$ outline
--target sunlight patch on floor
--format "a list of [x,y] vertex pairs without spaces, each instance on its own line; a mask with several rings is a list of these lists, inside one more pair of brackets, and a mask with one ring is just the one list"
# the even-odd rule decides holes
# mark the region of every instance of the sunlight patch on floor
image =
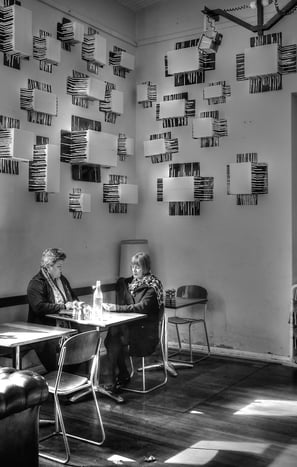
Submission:
[[210,441],[204,440],[198,442],[165,461],[165,463],[194,465],[198,466],[201,465],[205,465],[217,456],[220,451],[226,451],[239,452],[260,455],[269,447],[269,444],[265,443],[242,442],[222,441]]
[[269,463],[269,467],[280,467],[278,466],[285,467],[291,467],[296,465],[297,451],[297,445],[291,445],[287,447],[286,447],[283,452],[280,453],[280,455],[276,457],[274,461],[270,464]]
[[269,444],[265,443],[247,442],[220,441],[214,440],[216,441],[210,441],[204,440],[198,442],[190,447],[192,448],[201,449],[210,449],[218,451],[225,451],[240,452],[256,454],[261,454],[268,448]]
[[199,466],[201,465],[205,465],[213,459],[214,459],[217,454],[217,451],[209,450],[203,450],[188,448],[167,460],[166,459],[165,463],[178,464],[178,465],[182,464]]
[[116,465],[122,465],[126,462],[130,462],[131,463],[135,462],[135,460],[118,455],[111,455],[107,460],[115,464]]
[[277,400],[255,400],[250,404],[242,408],[235,413],[235,415],[248,415],[271,416],[297,416],[297,401]]

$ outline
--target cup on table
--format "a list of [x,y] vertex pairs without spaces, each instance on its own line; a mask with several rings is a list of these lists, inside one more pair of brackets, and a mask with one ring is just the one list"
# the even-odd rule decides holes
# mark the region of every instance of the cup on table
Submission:
[[86,320],[90,320],[92,315],[92,307],[90,305],[86,304],[83,305],[82,315],[82,319]]
[[83,309],[84,303],[83,301],[74,301],[73,304],[73,318],[76,319],[84,319],[83,313]]

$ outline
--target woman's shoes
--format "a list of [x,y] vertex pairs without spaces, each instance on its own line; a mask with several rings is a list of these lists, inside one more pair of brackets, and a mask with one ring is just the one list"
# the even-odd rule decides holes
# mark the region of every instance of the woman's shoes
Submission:
[[130,381],[131,380],[130,375],[126,376],[121,376],[119,375],[116,380],[115,386],[116,388],[116,390],[120,390],[121,387],[125,387]]

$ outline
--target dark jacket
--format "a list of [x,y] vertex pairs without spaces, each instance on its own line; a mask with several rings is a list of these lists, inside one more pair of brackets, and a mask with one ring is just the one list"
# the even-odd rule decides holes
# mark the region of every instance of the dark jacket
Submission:
[[[64,308],[64,305],[58,304],[55,303],[54,295],[48,282],[40,270],[30,281],[27,288],[27,295],[29,306],[28,321],[34,323],[50,325],[55,325],[54,320],[45,316],[48,314],[52,314],[57,313]],[[78,298],[73,291],[67,279],[62,275],[60,278],[62,282],[65,292],[68,301],[78,300]]]
[[149,287],[145,285],[139,287],[132,296],[128,289],[128,284],[132,281],[132,277],[128,278],[121,278],[117,281],[116,288],[116,297],[117,311],[122,312],[129,312],[145,314],[148,316],[142,320],[129,324],[129,353],[133,356],[146,356],[153,353],[159,341],[159,324],[160,316],[163,312],[159,307],[156,293],[153,287]]

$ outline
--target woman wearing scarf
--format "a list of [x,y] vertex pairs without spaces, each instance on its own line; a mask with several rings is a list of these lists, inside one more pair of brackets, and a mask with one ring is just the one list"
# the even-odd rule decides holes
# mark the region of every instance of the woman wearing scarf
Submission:
[[128,354],[134,356],[147,356],[153,353],[159,341],[159,317],[164,308],[163,297],[163,287],[159,279],[151,273],[150,258],[148,254],[143,252],[138,252],[132,258],[131,263],[132,277],[119,279],[116,286],[116,304],[103,304],[104,308],[109,311],[120,312],[129,312],[147,314],[146,318],[129,325],[110,329],[105,340],[105,347],[106,347],[112,374],[112,383],[115,389],[128,383],[130,379],[128,370],[125,361]]
[[[73,291],[66,277],[62,275],[62,270],[66,255],[63,251],[57,248],[48,248],[42,254],[40,271],[30,280],[27,290],[27,294],[29,305],[28,321],[34,323],[49,325],[54,325],[54,321],[45,315],[57,313],[61,310],[73,308],[73,301],[78,300],[78,298]],[[56,368],[56,350],[57,342],[47,342],[38,344],[35,349],[42,363],[49,371]]]

